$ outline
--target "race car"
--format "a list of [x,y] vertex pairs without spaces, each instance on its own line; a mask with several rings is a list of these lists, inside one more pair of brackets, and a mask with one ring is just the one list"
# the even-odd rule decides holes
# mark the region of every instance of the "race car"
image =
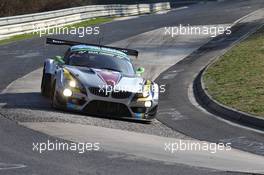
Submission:
[[47,38],[46,44],[61,45],[67,45],[69,47],[64,56],[57,56],[45,60],[44,64],[41,88],[42,95],[50,98],[52,107],[60,109],[64,109],[83,112],[83,113],[95,116],[126,118],[147,121],[152,121],[156,114],[158,109],[159,87],[155,82],[141,78],[145,68],[141,67],[135,70],[130,56],[138,57],[138,51],[134,50],[114,47],[63,40]]

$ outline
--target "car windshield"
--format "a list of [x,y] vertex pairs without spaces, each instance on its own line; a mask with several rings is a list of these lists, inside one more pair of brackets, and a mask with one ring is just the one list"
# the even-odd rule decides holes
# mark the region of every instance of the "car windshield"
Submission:
[[74,66],[79,66],[93,68],[104,69],[116,71],[120,72],[127,75],[134,75],[135,73],[133,66],[130,61],[127,60],[123,58],[121,58],[117,56],[110,55],[99,53],[84,51],[79,51],[77,52],[73,52],[69,55],[68,60],[68,64]]

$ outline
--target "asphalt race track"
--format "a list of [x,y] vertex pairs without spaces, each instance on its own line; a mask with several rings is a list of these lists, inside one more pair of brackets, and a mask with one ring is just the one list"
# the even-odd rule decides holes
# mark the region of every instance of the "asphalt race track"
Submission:
[[[202,140],[207,140],[213,142],[231,142],[233,147],[243,150],[262,155],[264,155],[263,129],[258,132],[253,131],[235,124],[232,125],[228,122],[221,120],[217,117],[193,106],[200,106],[192,102],[194,98],[192,92],[192,86],[195,76],[197,76],[200,70],[212,60],[215,56],[220,55],[238,39],[260,24],[257,23],[256,24],[239,26],[233,34],[227,37],[223,36],[215,39],[203,46],[197,51],[169,69],[161,74],[157,81],[162,84],[167,83],[167,90],[165,94],[163,94],[161,102],[161,108],[163,112],[159,115],[158,119],[170,127],[175,129],[180,132],[197,139]],[[176,70],[182,70],[174,77],[168,81],[164,80],[162,77],[166,76]],[[177,115],[173,120],[173,116],[167,115],[169,113],[175,111]],[[180,84],[176,82],[183,82]]]
[[[264,134],[226,123],[209,114],[202,111],[194,106],[190,101],[189,88],[195,76],[204,65],[209,62],[211,58],[219,53],[255,26],[242,26],[228,38],[219,37],[208,43],[210,37],[206,36],[199,38],[188,37],[175,39],[160,37],[163,33],[163,27],[187,24],[199,26],[204,25],[224,25],[231,24],[238,19],[256,10],[264,7],[264,2],[260,0],[236,0],[193,5],[181,10],[174,10],[164,13],[142,16],[125,20],[117,20],[100,26],[104,44],[135,48],[141,51],[142,55],[135,62],[147,68],[151,67],[144,76],[156,80],[161,84],[166,84],[167,89],[166,93],[161,95],[161,104],[157,121],[149,125],[127,121],[123,121],[82,116],[77,114],[69,114],[59,111],[54,111],[50,109],[47,102],[39,96],[40,69],[45,58],[54,55],[61,55],[64,47],[51,47],[43,45],[45,38],[38,38],[22,41],[0,46],[0,90],[6,90],[0,97],[0,111],[1,115],[0,120],[0,174],[242,174],[230,164],[230,169],[220,168],[217,164],[210,166],[203,166],[196,162],[191,164],[185,162],[160,160],[142,153],[143,157],[139,156],[132,151],[120,151],[113,149],[106,149],[102,151],[80,154],[69,152],[46,152],[42,154],[32,151],[32,142],[44,142],[48,139],[53,141],[60,140],[56,137],[68,140],[79,141],[85,138],[75,138],[76,135],[81,135],[77,130],[75,135],[62,131],[65,126],[60,124],[66,122],[76,124],[69,128],[71,132],[79,124],[86,126],[94,125],[94,130],[87,130],[95,132],[99,128],[102,132],[111,131],[118,136],[123,132],[133,135],[133,133],[139,134],[138,137],[149,139],[153,137],[183,139],[197,139],[212,142],[231,142],[234,149],[233,156],[233,161],[239,161],[239,153],[236,149],[264,156]],[[260,164],[255,163],[261,167],[262,157],[251,154],[240,153],[253,161],[260,160]],[[69,36],[55,36],[59,38],[84,41],[88,39]],[[97,43],[99,37],[90,37],[88,42]],[[38,131],[33,131],[16,123],[21,122],[21,124]],[[166,63],[159,67],[164,60],[159,60],[163,55]],[[22,94],[21,96],[11,94],[16,92]],[[128,143],[133,149],[133,141]],[[41,125],[47,121],[52,124]],[[241,161],[241,170],[245,162]],[[201,45],[205,45],[194,53]],[[262,168],[255,172],[263,172]],[[153,62],[153,65],[149,65],[149,61]],[[242,172],[247,172],[247,167]],[[55,133],[56,129],[61,132]],[[105,135],[100,136],[105,139]],[[237,171],[233,173],[229,171]]]

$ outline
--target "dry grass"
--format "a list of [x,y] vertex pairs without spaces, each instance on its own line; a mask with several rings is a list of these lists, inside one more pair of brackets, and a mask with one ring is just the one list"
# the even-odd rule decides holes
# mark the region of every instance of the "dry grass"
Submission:
[[215,99],[221,103],[239,110],[242,111],[261,116],[264,116],[264,27],[256,33],[238,45],[228,52],[223,56],[209,68],[205,74],[204,79],[206,88],[211,96]]

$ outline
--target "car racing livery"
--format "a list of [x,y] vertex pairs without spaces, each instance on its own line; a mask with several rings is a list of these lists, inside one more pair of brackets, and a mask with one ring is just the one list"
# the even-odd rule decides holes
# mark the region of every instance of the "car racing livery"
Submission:
[[146,80],[140,76],[144,72],[144,68],[139,68],[135,70],[128,55],[134,56],[138,57],[138,52],[135,50],[90,44],[47,38],[47,44],[62,45],[66,45],[70,46],[63,57],[57,56],[51,59],[46,59],[44,64],[41,88],[42,95],[50,97],[52,106],[61,109],[66,109],[83,112],[90,115],[101,116],[107,116],[123,118],[130,118],[147,121],[151,121],[156,115],[158,107],[158,85],[150,80]]

